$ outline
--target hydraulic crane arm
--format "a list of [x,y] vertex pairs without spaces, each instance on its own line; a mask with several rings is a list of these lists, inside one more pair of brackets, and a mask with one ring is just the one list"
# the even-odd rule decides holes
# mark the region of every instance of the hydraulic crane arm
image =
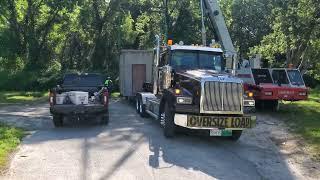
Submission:
[[217,0],[203,0],[205,5],[204,7],[207,13],[208,12],[209,13],[209,17],[212,23],[216,33],[219,39],[218,39],[222,46],[228,58],[227,59],[227,67],[230,68],[235,69],[236,65],[237,53],[234,47],[228,30],[221,10],[220,8]]

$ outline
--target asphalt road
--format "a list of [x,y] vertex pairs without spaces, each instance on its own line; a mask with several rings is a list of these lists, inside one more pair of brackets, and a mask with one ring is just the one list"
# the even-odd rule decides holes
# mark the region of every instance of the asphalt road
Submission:
[[109,126],[104,127],[90,123],[70,122],[63,128],[53,128],[47,105],[41,104],[30,106],[16,106],[0,108],[0,120],[30,129],[32,133],[24,139],[23,143],[13,157],[7,175],[1,178],[6,179],[56,179],[129,179],[163,180],[186,179],[246,179],[307,179],[306,175],[302,173],[285,158],[271,140],[264,135],[260,135],[259,132],[267,133],[266,128],[260,125],[254,130],[247,130],[238,142],[232,142],[217,138],[207,138],[190,134],[181,134],[173,139],[165,139],[157,122],[150,118],[142,118],[137,115],[133,106],[124,101],[114,100],[111,104],[111,117]]

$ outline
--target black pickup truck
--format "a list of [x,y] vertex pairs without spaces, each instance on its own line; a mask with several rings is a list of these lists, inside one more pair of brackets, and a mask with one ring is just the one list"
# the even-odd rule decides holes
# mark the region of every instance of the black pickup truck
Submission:
[[66,74],[63,79],[62,84],[50,90],[49,100],[50,106],[50,111],[53,117],[53,122],[56,127],[62,127],[63,123],[64,117],[75,117],[79,119],[92,120],[98,119],[102,124],[107,125],[109,121],[109,112],[108,108],[109,100],[109,94],[107,89],[104,85],[104,77],[100,74],[90,74],[87,73],[83,74]]

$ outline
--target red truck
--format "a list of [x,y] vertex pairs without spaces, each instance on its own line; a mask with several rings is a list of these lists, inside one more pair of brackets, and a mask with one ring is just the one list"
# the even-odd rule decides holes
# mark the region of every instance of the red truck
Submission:
[[306,100],[308,97],[308,88],[306,87],[300,72],[300,71],[296,69],[274,68],[276,69],[258,68],[242,68],[237,71],[237,76],[243,80],[247,84],[244,86],[245,90],[250,90],[254,92],[254,98],[256,101],[256,108],[259,109],[266,108],[276,110],[279,108],[279,100],[289,101],[293,101]]

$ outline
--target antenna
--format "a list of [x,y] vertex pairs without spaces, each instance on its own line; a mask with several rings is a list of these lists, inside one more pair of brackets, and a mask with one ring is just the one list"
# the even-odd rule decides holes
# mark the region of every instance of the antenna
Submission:
[[200,0],[201,10],[202,24],[202,33],[201,31],[202,35],[202,42],[205,47],[206,45],[206,30],[204,20],[204,4],[203,0]]

